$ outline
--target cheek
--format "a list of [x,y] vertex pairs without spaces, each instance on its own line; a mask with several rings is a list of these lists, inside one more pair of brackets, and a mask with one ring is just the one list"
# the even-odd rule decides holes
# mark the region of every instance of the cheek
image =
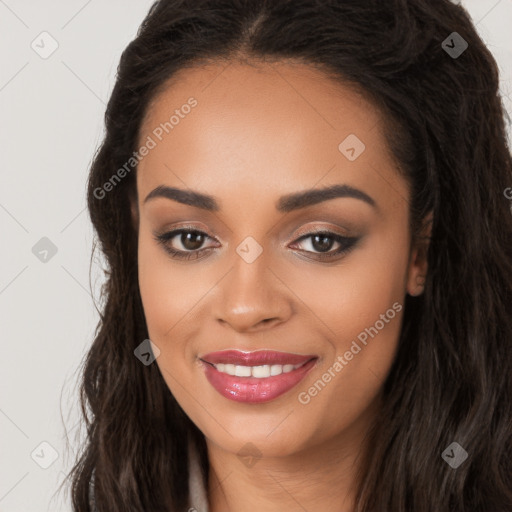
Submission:
[[[350,430],[350,426],[362,420],[375,403],[385,381],[395,357],[402,316],[401,304],[396,303],[396,308],[390,316],[395,316],[387,324],[383,321],[383,328],[380,323],[375,327],[375,320],[369,325],[360,324],[353,332],[359,331],[359,336],[339,337],[335,343],[335,354],[322,363],[315,376],[297,390],[296,399],[296,412],[303,420],[302,425],[293,425],[290,434],[299,436],[305,425],[309,425],[310,437],[319,441],[327,439],[344,430]],[[347,325],[350,320],[347,316]]]
[[[310,272],[288,266],[281,269],[281,274],[290,287],[303,303],[303,314],[324,327],[326,335],[340,351],[344,345],[366,328],[371,326],[397,302],[402,304],[404,299],[408,257],[408,239],[399,229],[394,232],[382,232],[361,240],[361,245],[342,259],[336,265],[323,267],[319,264],[313,265]],[[394,316],[394,309],[389,314]]]
[[207,270],[205,264],[201,264],[201,269],[193,264],[175,262],[153,238],[149,226],[140,230],[138,252],[138,277],[141,296],[149,337],[161,351],[156,361],[168,386],[179,402],[187,401],[188,393],[185,389],[195,389],[191,384],[201,370],[196,359],[198,341],[205,338],[201,334],[207,321],[205,307],[210,293],[222,275],[222,269]]
[[172,258],[159,243],[155,241],[149,227],[141,223],[138,248],[138,275],[140,292],[148,325],[159,338],[166,334],[173,326],[190,312],[201,296],[201,291],[204,286],[204,277],[203,273],[187,270],[191,267],[185,263],[181,264]]
[[301,296],[309,296],[308,307],[317,314],[324,326],[332,348],[321,362],[320,369],[297,391],[297,401],[307,422],[322,417],[322,435],[328,436],[338,431],[359,416],[375,399],[382,387],[395,357],[401,328],[405,296],[405,279],[408,257],[408,240],[403,236],[389,237],[384,236],[373,238],[371,245],[352,254],[337,269],[316,274],[314,282],[302,280]]
[[[194,307],[205,293],[204,286],[199,283],[199,278],[192,273],[179,272],[179,267],[173,263],[163,249],[148,234],[141,232],[139,239],[139,285],[149,337],[160,350],[156,363],[168,388],[193,421],[199,421],[195,416],[194,408],[196,401],[188,390],[194,389],[191,365],[193,361],[192,352],[187,340],[195,338],[200,325],[194,315]],[[187,334],[183,334],[183,325],[187,326]]]
[[185,322],[189,325],[193,325],[189,317],[192,313],[195,305],[201,297],[201,291],[200,278],[197,274],[180,272],[180,267],[172,262],[162,247],[153,240],[150,231],[146,229],[140,231],[138,254],[138,272],[139,286],[150,339],[162,350],[162,360],[171,348],[175,351],[180,349],[179,332],[181,323]]

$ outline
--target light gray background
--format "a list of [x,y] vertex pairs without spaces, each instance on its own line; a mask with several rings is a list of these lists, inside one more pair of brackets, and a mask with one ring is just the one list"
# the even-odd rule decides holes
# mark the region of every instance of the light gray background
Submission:
[[[85,206],[85,185],[89,165],[102,136],[104,108],[114,83],[116,69],[121,52],[132,39],[153,0],[54,0],[45,2],[0,0],[0,124],[1,158],[0,215],[1,234],[0,303],[2,337],[0,417],[0,512],[34,512],[71,510],[67,492],[56,493],[57,486],[72,465],[77,444],[77,369],[91,342],[98,317],[91,295],[97,298],[102,279],[99,259],[93,264],[91,284],[88,277],[93,234]],[[501,87],[506,107],[512,118],[512,0],[466,0],[461,3],[469,10],[480,34],[494,55],[501,70]],[[32,248],[43,237],[50,238],[58,252],[44,264],[33,254]],[[51,40],[40,35],[45,30],[58,42],[58,49],[45,60],[31,48],[32,41],[41,51],[50,49]],[[70,450],[66,450],[64,424],[70,432]],[[45,470],[39,465],[51,463],[54,451],[58,458]]]

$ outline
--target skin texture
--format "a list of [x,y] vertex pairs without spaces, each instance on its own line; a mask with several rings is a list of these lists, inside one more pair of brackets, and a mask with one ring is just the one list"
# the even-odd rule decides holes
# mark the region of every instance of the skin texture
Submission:
[[[150,338],[161,350],[157,363],[168,386],[186,413],[206,436],[210,466],[210,512],[263,510],[268,511],[297,510],[352,511],[357,456],[364,448],[363,438],[377,409],[382,386],[395,356],[404,308],[377,333],[307,405],[299,402],[298,393],[306,391],[350,348],[353,340],[397,303],[403,306],[406,294],[421,294],[421,276],[427,272],[425,250],[412,245],[408,226],[409,190],[386,146],[380,113],[353,89],[327,79],[319,71],[302,64],[285,62],[257,65],[230,62],[183,70],[155,99],[140,130],[141,143],[165,120],[192,97],[199,103],[140,162],[137,175],[138,200],[132,211],[139,231],[139,283]],[[243,404],[223,398],[206,380],[199,357],[205,353],[231,348],[242,350],[270,349],[319,356],[315,367],[296,387],[267,404]],[[349,184],[375,199],[376,208],[356,198],[336,198],[289,213],[278,212],[274,206],[282,195],[337,184]],[[197,259],[173,260],[154,236],[189,224],[208,235],[200,248],[212,247]],[[143,202],[147,195],[160,184],[214,195],[221,207],[217,212],[209,212],[162,197]],[[349,252],[321,262],[321,247],[311,237],[298,240],[316,227],[360,239]],[[365,150],[352,162],[337,147],[351,133],[365,143]],[[255,262],[247,263],[235,250],[250,235],[263,249]],[[262,454],[253,466],[245,463],[236,453],[249,442]],[[179,234],[167,244],[186,252]],[[339,243],[333,240],[329,253],[339,248]]]

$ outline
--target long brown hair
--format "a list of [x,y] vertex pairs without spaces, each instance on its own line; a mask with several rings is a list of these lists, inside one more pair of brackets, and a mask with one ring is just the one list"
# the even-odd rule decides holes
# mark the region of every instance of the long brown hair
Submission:
[[[207,483],[208,463],[204,436],[183,412],[171,394],[156,364],[145,366],[134,356],[134,350],[148,335],[137,281],[137,234],[130,215],[130,199],[136,196],[136,165],[106,191],[105,184],[127,163],[137,148],[139,129],[151,99],[178,70],[203,62],[240,59],[269,60],[292,59],[313,65],[341,82],[355,84],[385,114],[388,143],[411,188],[410,219],[415,234],[428,211],[434,212],[424,293],[418,297],[407,296],[398,353],[384,386],[384,404],[375,428],[370,432],[371,456],[361,468],[357,512],[508,512],[512,511],[512,219],[504,191],[512,185],[512,160],[507,141],[497,65],[463,8],[443,0],[161,0],[152,6],[136,37],[123,52],[105,116],[105,136],[91,166],[88,187],[88,210],[107,264],[101,316],[92,345],[84,361],[80,400],[88,436],[69,476],[74,512],[89,512],[92,493],[99,512],[184,511],[188,505],[187,435],[196,441]],[[440,455],[454,441],[468,453],[468,459],[455,470]],[[461,55],[450,53],[453,44],[454,31],[469,45]]]

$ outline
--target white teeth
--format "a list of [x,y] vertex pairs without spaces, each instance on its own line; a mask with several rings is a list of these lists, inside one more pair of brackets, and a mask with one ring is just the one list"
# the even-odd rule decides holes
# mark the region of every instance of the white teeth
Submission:
[[272,376],[276,376],[282,373],[288,373],[302,366],[305,363],[294,365],[290,364],[282,365],[272,365],[250,366],[245,366],[239,365],[218,363],[214,365],[217,371],[231,375],[242,377],[266,378]]
[[235,376],[243,377],[247,377],[251,376],[251,368],[246,366],[240,366],[236,365],[235,368]]
[[[227,374],[235,376],[235,365],[233,364],[225,364],[224,366],[224,370]],[[219,371],[221,371],[220,369]]]
[[262,378],[269,377],[270,375],[270,366],[268,365],[264,365],[262,366],[252,367],[252,375],[253,377]]
[[283,366],[281,365],[272,365],[270,368],[270,372],[271,376],[275,376],[281,374],[283,371]]

